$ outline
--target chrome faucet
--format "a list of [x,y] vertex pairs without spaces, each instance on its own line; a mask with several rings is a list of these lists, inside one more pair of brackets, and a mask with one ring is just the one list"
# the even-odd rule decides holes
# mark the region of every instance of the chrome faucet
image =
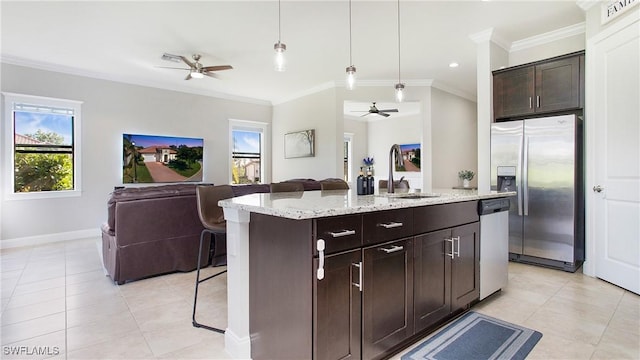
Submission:
[[399,144],[393,144],[390,150],[389,157],[389,173],[387,185],[387,193],[394,193],[393,169],[393,157],[395,152],[395,164],[398,166],[404,166],[404,162]]

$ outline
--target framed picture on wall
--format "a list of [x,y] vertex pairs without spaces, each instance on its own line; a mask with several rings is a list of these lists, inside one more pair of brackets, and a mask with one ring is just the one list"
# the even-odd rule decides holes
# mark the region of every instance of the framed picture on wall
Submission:
[[395,168],[396,171],[411,172],[420,172],[421,160],[421,144],[417,143],[412,144],[401,144],[400,147],[402,155],[404,162],[404,166],[402,167],[396,165]]
[[284,135],[285,158],[290,158],[311,157],[315,156],[315,130],[313,129],[289,133]]
[[203,178],[203,138],[191,138],[164,136],[129,134],[123,134],[122,155],[122,183],[164,183],[187,182],[201,182]]

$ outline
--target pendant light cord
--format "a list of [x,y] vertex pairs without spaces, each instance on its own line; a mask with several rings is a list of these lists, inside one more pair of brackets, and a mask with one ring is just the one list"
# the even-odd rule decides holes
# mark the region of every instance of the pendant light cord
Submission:
[[281,5],[280,0],[278,0],[278,41],[280,44],[281,40]]
[[352,24],[351,5],[351,0],[349,0],[349,54],[349,60],[350,66],[353,65],[352,56]]
[[398,0],[397,2],[397,6],[398,26],[398,83],[401,83],[400,78],[401,80],[400,73],[401,64],[400,57],[400,0]]

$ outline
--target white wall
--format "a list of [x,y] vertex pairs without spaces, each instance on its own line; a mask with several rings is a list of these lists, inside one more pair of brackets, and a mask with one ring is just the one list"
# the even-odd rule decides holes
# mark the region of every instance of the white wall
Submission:
[[359,170],[362,165],[362,159],[372,156],[368,152],[368,122],[344,118],[344,132],[353,134],[352,145],[352,166],[351,170],[352,178],[352,184],[356,183],[354,179],[358,176]]
[[[389,166],[388,165],[390,148],[394,144],[401,144],[422,143],[422,116],[420,114],[415,115],[396,117],[392,116],[388,118],[379,117],[374,120],[370,120],[368,128],[368,133],[369,153],[375,158],[375,176],[376,180],[384,180],[388,179]],[[396,180],[403,176],[409,181],[411,188],[422,188],[422,172],[394,172],[393,178]],[[421,153],[425,152],[424,146],[422,146]]]
[[[450,94],[437,89],[432,89],[432,129],[433,173],[432,180],[434,189],[450,188],[454,186],[459,186],[458,171],[465,169],[473,170],[477,175],[477,108],[476,103]],[[470,183],[474,186],[478,183],[475,177]]]
[[[336,118],[337,111],[335,104],[335,89],[331,88],[284,103],[273,106],[272,181],[277,182],[295,178],[313,178],[319,180],[332,177],[342,178],[342,159],[342,146],[343,132],[342,117]],[[284,134],[308,129],[315,129],[315,157],[285,159],[284,150]]]
[[[121,185],[121,150],[123,133],[163,135],[204,138],[204,182],[227,183],[228,175],[228,118],[239,119],[271,123],[271,106],[254,104],[120,83],[6,64],[2,64],[1,91],[82,101],[82,196],[73,198],[26,200],[2,200],[1,229],[0,238],[5,246],[21,239],[25,241],[37,241],[38,236],[92,230],[97,234],[99,227],[106,219],[106,201],[114,186]],[[11,171],[2,163],[1,172]],[[0,157],[4,158],[5,147],[1,147]]]

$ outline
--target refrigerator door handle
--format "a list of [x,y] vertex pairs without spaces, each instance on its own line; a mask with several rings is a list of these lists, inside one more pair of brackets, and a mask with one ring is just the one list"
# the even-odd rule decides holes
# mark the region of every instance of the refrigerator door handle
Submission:
[[525,135],[524,142],[524,149],[523,158],[524,160],[522,172],[523,182],[523,187],[522,191],[523,195],[523,207],[524,216],[528,216],[529,189],[528,186],[528,175],[529,141],[529,137]]
[[518,169],[516,177],[517,204],[518,208],[518,216],[523,216],[522,195],[523,189],[522,185],[523,181],[520,175],[522,172],[522,167],[523,139],[521,138],[519,142],[519,152],[517,168]]

